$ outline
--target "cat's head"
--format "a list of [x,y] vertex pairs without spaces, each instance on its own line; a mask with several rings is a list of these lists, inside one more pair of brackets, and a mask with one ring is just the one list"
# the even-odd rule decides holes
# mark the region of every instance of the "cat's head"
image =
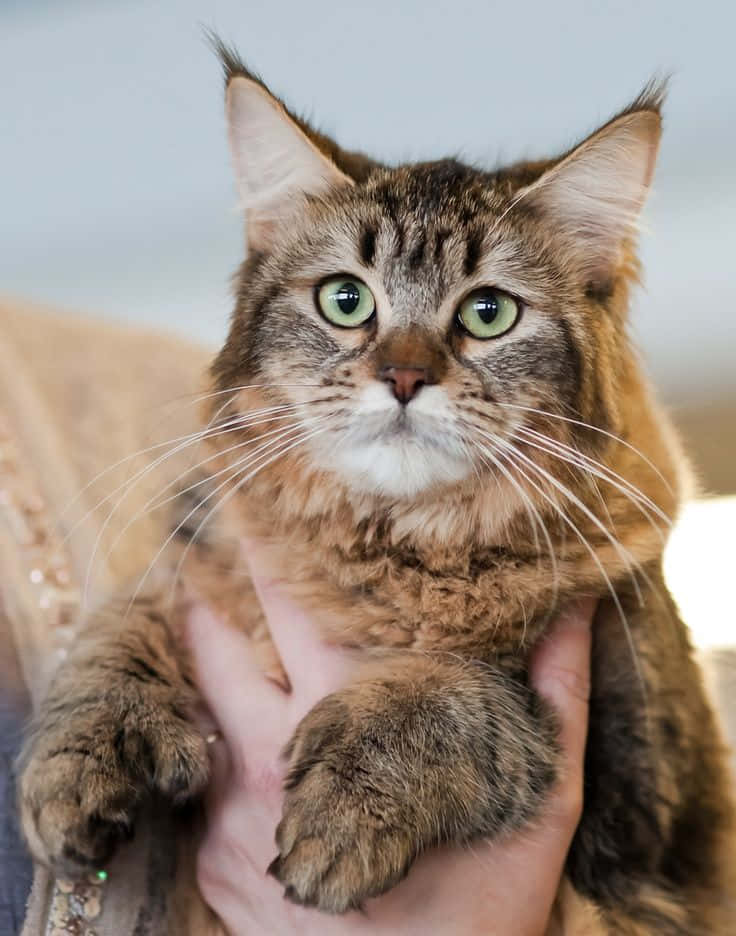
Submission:
[[578,420],[608,431],[615,426],[616,382],[629,352],[624,328],[627,287],[636,270],[633,246],[636,225],[653,173],[660,134],[660,89],[651,89],[579,145],[557,159],[486,172],[450,160],[388,168],[339,148],[296,118],[230,54],[225,51],[227,116],[238,188],[246,222],[248,257],[239,274],[236,309],[228,339],[213,368],[219,390],[255,385],[282,422],[269,427],[282,447],[300,445],[317,467],[332,472],[353,489],[401,499],[482,473],[504,474],[534,442],[532,410],[563,416],[544,434],[569,440]]

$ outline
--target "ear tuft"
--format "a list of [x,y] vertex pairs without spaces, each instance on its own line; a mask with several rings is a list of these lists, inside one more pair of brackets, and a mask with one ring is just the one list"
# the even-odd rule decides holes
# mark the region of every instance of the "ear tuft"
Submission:
[[234,78],[243,77],[253,81],[267,90],[266,86],[260,76],[245,65],[235,47],[221,39],[213,30],[205,28],[204,32],[206,41],[220,61],[222,67],[226,89]]
[[[353,184],[353,180],[345,174],[312,138],[312,132],[305,123],[292,115],[280,100],[273,95],[262,80],[245,66],[235,50],[210,31],[206,37],[223,65],[226,88],[226,106],[229,140],[241,206],[245,215],[248,245],[258,251],[268,250],[285,224],[291,223],[304,204],[304,196],[319,196],[337,188]],[[332,143],[320,135],[316,135],[320,142]]]
[[617,117],[641,111],[650,111],[656,114],[661,118],[669,87],[670,75],[656,75],[651,78],[630,105],[621,112]]
[[651,81],[633,103],[559,160],[533,183],[518,193],[516,199],[536,209],[554,225],[563,243],[576,255],[583,272],[592,284],[609,282],[623,258],[625,244],[635,236],[640,214],[651,184],[661,133],[661,110],[666,90],[666,80]]

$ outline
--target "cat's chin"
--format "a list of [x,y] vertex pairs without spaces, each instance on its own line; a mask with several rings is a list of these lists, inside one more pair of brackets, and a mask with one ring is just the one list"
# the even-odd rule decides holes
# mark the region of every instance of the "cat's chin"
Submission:
[[337,448],[329,452],[329,460],[325,465],[331,473],[337,474],[343,484],[356,493],[369,494],[403,500],[410,500],[435,487],[458,483],[467,478],[472,471],[472,466],[466,457],[459,456],[441,447],[430,447],[418,440],[410,438],[393,438],[385,440],[379,439]]

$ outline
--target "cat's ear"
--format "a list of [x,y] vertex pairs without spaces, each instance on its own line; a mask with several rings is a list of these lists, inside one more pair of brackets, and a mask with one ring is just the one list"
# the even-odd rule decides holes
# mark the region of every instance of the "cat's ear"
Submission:
[[556,233],[577,255],[583,271],[593,283],[601,284],[610,281],[622,259],[624,245],[635,234],[640,213],[647,196],[654,170],[661,132],[661,107],[665,87],[657,85],[646,89],[630,107],[602,127],[549,168],[533,183],[517,194],[518,199],[539,210],[554,226]]
[[322,194],[339,187],[353,184],[353,180],[319,149],[306,133],[304,123],[291,116],[281,102],[272,95],[259,79],[249,73],[239,61],[231,68],[226,60],[226,109],[230,144],[240,202],[245,215],[248,246],[257,251],[267,250],[282,224],[287,224],[299,209],[301,196]]

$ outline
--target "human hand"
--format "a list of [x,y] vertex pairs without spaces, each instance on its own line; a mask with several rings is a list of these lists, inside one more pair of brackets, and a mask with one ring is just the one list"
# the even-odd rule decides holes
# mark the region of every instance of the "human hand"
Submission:
[[265,872],[275,854],[274,831],[281,816],[283,765],[280,753],[299,721],[319,699],[349,683],[359,664],[349,652],[325,645],[307,617],[283,597],[277,584],[254,556],[252,563],[257,590],[274,640],[291,683],[291,693],[266,680],[259,671],[247,639],[199,605],[190,612],[188,634],[199,676],[200,687],[224,738],[213,745],[213,776],[207,798],[207,832],[198,859],[198,881],[203,894],[233,935],[288,933],[352,936],[365,933],[404,936],[428,933],[539,936],[545,932],[569,847],[582,807],[583,759],[587,729],[591,604],[563,613],[534,654],[531,671],[535,687],[555,707],[561,722],[560,741],[563,752],[562,779],[535,822],[502,842],[478,842],[466,849],[443,847],[420,857],[405,880],[384,896],[366,902],[363,910],[334,918],[283,900],[281,885]]

